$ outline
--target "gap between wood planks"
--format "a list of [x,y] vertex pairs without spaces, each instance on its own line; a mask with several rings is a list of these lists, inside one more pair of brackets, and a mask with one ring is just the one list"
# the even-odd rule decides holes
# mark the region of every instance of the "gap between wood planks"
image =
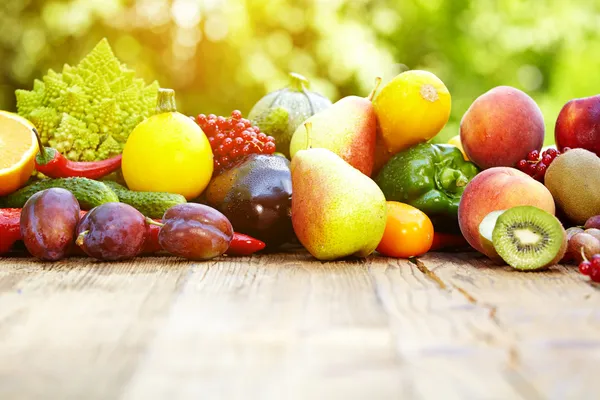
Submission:
[[[503,330],[507,330],[496,316],[497,306],[489,303],[482,302],[464,288],[453,283],[447,283],[433,270],[426,266],[424,262],[418,258],[410,258],[409,261],[415,265],[419,270],[424,275],[433,282],[442,290],[450,290],[454,289],[459,293],[470,303],[479,307],[482,307],[488,310],[488,316],[494,325]],[[511,333],[512,339],[506,350],[508,358],[507,363],[508,370],[505,376],[519,394],[528,399],[542,399],[543,397],[528,381],[518,370],[520,363],[520,356],[519,351],[515,343],[517,339],[513,333]]]

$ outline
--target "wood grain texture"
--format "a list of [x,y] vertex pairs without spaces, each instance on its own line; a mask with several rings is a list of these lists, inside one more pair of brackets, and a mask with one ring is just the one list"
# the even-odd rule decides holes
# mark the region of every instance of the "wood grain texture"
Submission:
[[321,263],[302,253],[223,259],[200,263],[187,262],[168,257],[142,258],[126,263],[101,263],[75,258],[53,264],[14,258],[0,260],[0,399],[384,399],[594,399],[594,366],[600,365],[600,293],[570,267],[556,267],[547,272],[522,273],[494,265],[470,254],[429,254],[415,261],[378,258]]

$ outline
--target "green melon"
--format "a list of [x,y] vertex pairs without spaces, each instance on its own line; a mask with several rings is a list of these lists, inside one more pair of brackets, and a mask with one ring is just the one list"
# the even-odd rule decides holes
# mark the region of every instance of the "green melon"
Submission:
[[262,132],[275,138],[276,150],[290,159],[290,142],[293,134],[302,123],[311,116],[323,110],[332,104],[330,100],[321,94],[308,90],[308,80],[300,74],[290,73],[290,85],[266,95],[257,102],[249,113],[248,118],[260,128]]

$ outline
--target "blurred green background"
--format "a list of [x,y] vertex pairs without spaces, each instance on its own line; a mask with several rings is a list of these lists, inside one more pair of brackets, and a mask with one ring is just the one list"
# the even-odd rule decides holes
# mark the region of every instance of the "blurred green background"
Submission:
[[529,93],[541,107],[546,121],[546,144],[553,143],[554,122],[561,107],[571,98],[594,95],[600,92],[600,3],[587,0],[544,0],[532,1],[510,0],[270,0],[0,0],[0,109],[15,110],[14,89],[31,89],[34,78],[41,78],[50,67],[59,71],[64,63],[75,64],[106,36],[118,57],[148,82],[157,79],[162,86],[176,89],[180,111],[186,114],[211,113],[225,115],[238,108],[246,115],[254,103],[266,93],[286,85],[288,72],[294,71],[309,77],[312,89],[321,92],[334,101],[349,94],[368,95],[377,75],[387,80],[406,69],[425,69],[439,75],[452,93],[452,113],[450,121],[437,140],[444,140],[458,133],[459,119],[477,96],[498,85],[511,85]]

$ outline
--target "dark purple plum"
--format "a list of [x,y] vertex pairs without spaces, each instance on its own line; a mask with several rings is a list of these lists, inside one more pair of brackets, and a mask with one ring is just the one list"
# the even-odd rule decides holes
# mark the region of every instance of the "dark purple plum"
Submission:
[[146,234],[146,219],[138,210],[124,203],[111,202],[100,205],[88,212],[77,227],[77,239],[76,244],[89,256],[97,259],[111,261],[130,259],[141,253],[145,242]]
[[220,212],[215,209],[205,205],[193,203],[175,205],[166,211],[162,221],[163,225],[158,236],[160,246],[166,251],[174,255],[192,260],[207,260],[221,255],[226,252],[233,237],[233,229],[229,220]]
[[65,257],[73,245],[76,227],[79,221],[80,209],[78,201],[70,191],[59,188],[52,188],[36,193],[28,199],[23,208],[20,219],[20,228],[25,246],[31,255],[42,260],[56,261]]

